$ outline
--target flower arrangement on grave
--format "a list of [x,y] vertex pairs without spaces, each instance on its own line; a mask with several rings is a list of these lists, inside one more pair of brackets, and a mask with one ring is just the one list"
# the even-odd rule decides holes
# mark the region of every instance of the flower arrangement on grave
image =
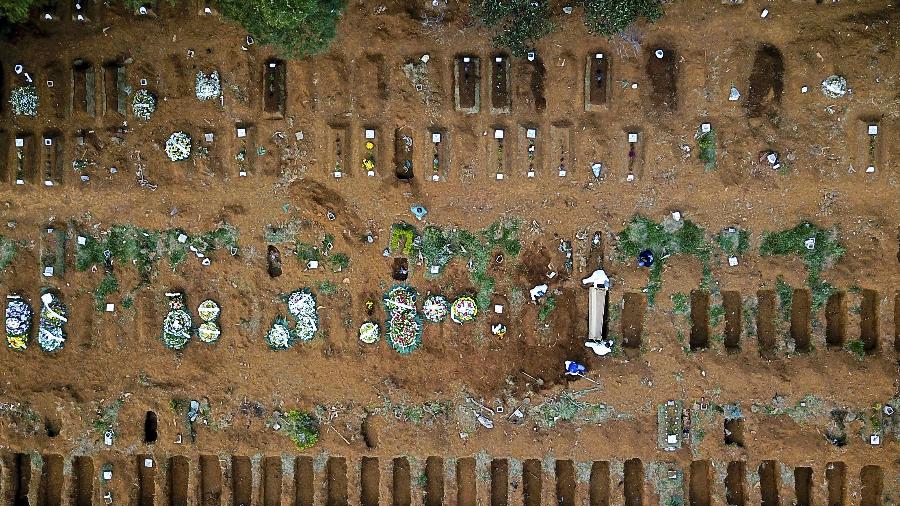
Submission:
[[409,354],[421,345],[422,322],[416,308],[417,293],[413,288],[403,285],[395,285],[385,295],[383,299],[385,310],[389,317],[386,323],[385,335],[389,344],[393,349],[402,354]]
[[375,148],[375,144],[370,140],[365,143],[366,154],[362,162],[362,167],[366,172],[370,171],[374,171],[376,167]]
[[235,161],[237,162],[238,168],[240,172],[246,172],[247,167],[246,158],[246,148],[242,147],[235,156]]
[[37,111],[39,104],[39,100],[36,87],[31,85],[16,88],[11,91],[9,101],[12,107],[13,114],[17,116],[29,116],[33,117],[37,115]]
[[439,147],[438,143],[433,143],[433,156],[432,163],[433,175],[439,175],[440,165]]
[[496,174],[503,174],[503,161],[504,147],[504,143],[503,139],[498,139],[497,148],[497,167]]
[[212,71],[208,76],[201,71],[198,71],[195,83],[195,93],[197,98],[202,101],[217,99],[221,94],[221,87],[219,75],[218,71]]
[[294,327],[292,333],[295,339],[302,341],[310,341],[314,336],[318,329],[319,320],[317,311],[316,298],[309,289],[301,289],[290,293],[285,299],[288,306],[288,311],[294,320]]
[[132,109],[134,117],[144,121],[148,121],[156,109],[156,99],[147,89],[140,89],[135,94],[132,101]]
[[378,324],[374,322],[368,321],[362,324],[359,329],[359,337],[360,341],[366,344],[375,344],[380,338],[380,330]]
[[440,323],[445,320],[449,313],[450,305],[446,298],[442,295],[431,295],[424,300],[422,313],[425,320],[432,323]]
[[292,335],[287,320],[279,315],[274,321],[272,325],[265,337],[266,344],[273,350],[284,350],[289,348],[294,344],[295,340]]
[[165,144],[165,152],[171,161],[183,161],[190,157],[192,147],[191,142],[191,138],[187,133],[180,131],[172,133]]
[[41,296],[42,304],[39,321],[38,343],[42,350],[46,352],[54,352],[63,348],[66,340],[66,335],[64,326],[67,321],[67,310],[58,296],[54,293],[50,292],[46,292]]
[[183,350],[190,340],[192,331],[192,318],[190,314],[186,309],[184,294],[179,292],[166,294],[169,299],[170,309],[164,319],[161,338],[165,346],[170,349],[177,351]]
[[535,140],[532,138],[528,138],[527,156],[528,164],[528,172],[534,171],[535,155]]
[[33,312],[29,304],[21,297],[17,295],[8,297],[5,318],[5,323],[8,346],[12,349],[18,351],[24,351],[27,347],[32,321]]
[[204,300],[198,307],[198,314],[202,322],[197,331],[199,340],[205,343],[214,343],[219,339],[221,332],[218,322],[220,311],[219,305],[214,300]]
[[334,170],[335,174],[342,173],[342,160],[341,137],[337,136],[335,140],[335,163]]
[[478,308],[475,299],[468,295],[462,295],[453,302],[450,309],[450,314],[451,320],[459,324],[462,324],[474,320],[478,312]]

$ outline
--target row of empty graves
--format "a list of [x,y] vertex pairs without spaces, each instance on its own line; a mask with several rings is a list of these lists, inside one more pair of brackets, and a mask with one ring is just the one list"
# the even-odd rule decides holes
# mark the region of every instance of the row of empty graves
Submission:
[[810,466],[791,467],[769,459],[753,465],[745,461],[717,462],[697,460],[683,466],[675,462],[601,461],[487,459],[430,457],[426,459],[362,457],[357,463],[342,457],[259,457],[204,455],[192,458],[177,456],[160,459],[152,455],[122,456],[106,461],[88,456],[76,456],[67,462],[61,455],[7,454],[3,459],[3,493],[4,504],[54,506],[58,505],[87,506],[102,504],[237,506],[316,505],[443,505],[540,506],[544,505],[639,506],[657,504],[686,504],[704,506],[714,504],[779,506],[784,503],[805,506],[816,504],[874,506],[891,504],[886,493],[884,468],[872,464],[853,471],[841,461],[830,462],[817,469]]
[[[563,178],[570,174],[574,156],[574,142],[571,125],[566,123],[549,126],[548,142],[544,142],[545,130],[533,125],[522,125],[511,128],[498,126],[489,131],[485,157],[487,165],[485,172],[493,179],[503,180],[514,174],[528,178],[535,178],[548,162],[548,171]],[[448,180],[451,168],[451,133],[441,128],[433,128],[424,132],[417,132],[409,127],[400,127],[393,130],[393,162],[392,172],[399,179],[420,178],[435,182]],[[326,164],[331,175],[338,179],[360,174],[374,177],[382,171],[382,161],[388,159],[390,153],[382,138],[382,129],[365,127],[358,131],[346,125],[330,125],[329,130],[329,151]],[[634,152],[639,142],[638,133],[628,134],[630,151]],[[361,146],[356,157],[353,153],[355,145]],[[456,165],[461,172],[463,163]],[[466,154],[473,156],[470,150]],[[361,160],[361,165],[354,161]]]
[[[38,6],[35,15],[39,21],[46,23],[62,22],[68,20],[78,23],[88,24],[97,21],[102,3],[95,0],[55,0]],[[129,2],[129,13],[137,17],[156,17],[169,14],[180,15],[189,11],[194,12],[198,15],[212,15],[216,13],[214,0],[188,0],[178,4],[167,2],[163,0],[143,0],[138,2]]]
[[[712,337],[715,333],[723,336],[724,350],[739,353],[747,344],[741,340],[755,339],[760,355],[766,358],[773,357],[790,343],[794,351],[803,353],[812,352],[819,344],[831,349],[843,349],[850,341],[859,340],[866,354],[875,354],[886,348],[900,352],[900,291],[895,294],[889,311],[893,313],[893,344],[881,342],[892,333],[881,328],[881,295],[876,290],[864,289],[858,294],[838,291],[830,296],[824,306],[824,328],[818,329],[818,315],[813,312],[811,294],[808,289],[793,289],[789,305],[782,305],[776,290],[761,290],[753,297],[743,299],[737,291],[721,291],[722,321],[716,328],[711,323],[711,294],[704,290],[693,290],[690,296],[690,322],[689,345],[694,352],[712,347]],[[621,331],[623,349],[634,354],[641,348],[644,331],[643,324],[647,308],[646,296],[641,293],[625,292],[622,304]],[[849,330],[852,324],[857,330]]]

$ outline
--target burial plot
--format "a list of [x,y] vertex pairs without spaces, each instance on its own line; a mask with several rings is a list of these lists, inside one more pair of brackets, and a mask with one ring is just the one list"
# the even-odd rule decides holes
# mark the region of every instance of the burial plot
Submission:
[[350,151],[349,128],[345,125],[329,125],[329,138],[331,145],[329,162],[330,171],[334,178],[339,179],[350,176]]
[[877,118],[871,117],[862,120],[858,125],[854,133],[859,140],[855,143],[859,146],[856,150],[856,162],[857,166],[864,168],[866,173],[874,173],[880,169],[884,169],[887,165],[885,162],[885,132],[882,131],[882,122]]
[[798,289],[793,291],[791,302],[790,336],[794,342],[795,350],[804,353],[812,350],[811,341],[811,329],[810,325],[811,309],[811,300],[809,290]]
[[493,459],[490,464],[490,506],[508,506],[509,502],[508,498],[509,492],[509,465],[507,459]]
[[77,59],[73,61],[72,70],[72,103],[73,113],[78,114],[86,114],[89,116],[95,116],[96,112],[95,92],[96,90],[95,73],[93,65],[88,61],[81,59]]
[[221,506],[223,476],[219,457],[215,455],[202,455],[199,457],[200,475],[200,482],[199,486],[200,498],[199,504],[202,506]]
[[571,127],[568,123],[562,122],[551,124],[550,131],[550,154],[551,172],[560,177],[565,177],[569,175],[575,162]]
[[496,114],[499,113],[509,113],[511,107],[509,70],[510,68],[508,56],[501,54],[495,54],[491,60],[491,71],[489,75],[489,83],[491,98],[491,112]]
[[105,115],[116,113],[123,116],[126,114],[126,106],[128,95],[126,90],[127,84],[125,66],[115,62],[109,62],[103,65],[103,93],[104,97],[103,106],[103,111]]
[[510,144],[514,144],[514,140],[510,141],[506,137],[507,130],[503,128],[494,128],[492,141],[489,143],[489,147],[487,159],[490,165],[488,169],[488,173],[492,173],[495,179],[499,181],[506,179],[508,174],[508,170],[510,153],[506,146]]
[[543,112],[546,108],[546,100],[544,83],[546,70],[543,61],[536,54],[532,53],[533,58],[529,58],[524,61],[520,61],[513,67],[511,72],[514,76],[511,80],[514,85],[516,100],[523,106],[529,110],[538,113]]
[[610,91],[609,70],[610,64],[609,55],[602,53],[594,53],[588,55],[585,70],[584,84],[585,86],[585,111],[592,111],[597,110],[607,107]]
[[286,78],[287,74],[286,65],[283,60],[275,59],[271,59],[265,62],[263,76],[264,98],[264,110],[270,117],[277,118],[283,118],[285,113],[286,95]]
[[376,176],[377,172],[381,165],[383,159],[382,154],[384,150],[381,144],[380,131],[378,128],[371,127],[363,129],[363,152],[362,156],[361,169],[365,172],[367,176],[372,177]]
[[576,472],[574,462],[570,460],[557,460],[555,464],[556,489],[555,492],[556,503],[560,506],[575,506],[576,502]]
[[138,506],[153,506],[155,498],[156,475],[157,463],[151,455],[146,454],[137,456],[136,461],[138,467],[137,494],[136,494]]
[[361,461],[360,468],[360,504],[363,506],[376,506],[380,504],[379,500],[380,492],[380,475],[379,458],[364,456]]
[[741,348],[740,342],[742,325],[741,321],[742,313],[742,303],[740,293],[735,291],[722,291],[724,311],[725,329],[724,344],[726,351],[734,353],[739,352]]
[[624,498],[625,506],[643,506],[644,502],[644,469],[641,459],[630,459],[625,462],[624,469]]
[[831,506],[844,506],[846,495],[846,465],[842,462],[830,462],[826,465],[825,476],[827,485],[828,497],[827,505]]
[[398,457],[393,459],[392,466],[392,503],[396,506],[410,506],[412,503],[411,482],[412,476],[410,464],[406,457]]
[[326,464],[326,472],[327,476],[326,483],[327,504],[340,505],[349,504],[348,484],[347,473],[347,465],[345,457],[328,457]]
[[385,104],[391,99],[388,84],[388,71],[384,55],[367,53],[357,60],[358,67],[354,75],[357,81],[354,92],[357,96],[357,102],[361,114],[368,115],[375,115],[382,111]]
[[535,126],[524,125],[519,127],[518,144],[518,155],[523,160],[521,164],[524,168],[526,178],[532,178],[536,177],[538,168],[543,166],[543,151],[540,147],[538,140],[539,129]]
[[757,50],[749,78],[749,85],[747,97],[744,107],[747,114],[751,118],[776,115],[781,104],[781,100],[784,87],[783,79],[784,71],[784,64],[782,54],[778,48],[769,44],[763,44]]
[[34,183],[36,171],[36,162],[37,154],[34,137],[31,133],[24,132],[16,135],[14,142],[15,156],[14,175],[13,182],[17,185],[23,185],[27,183]]
[[239,177],[244,177],[253,172],[257,154],[256,139],[256,129],[252,124],[246,123],[237,123],[234,130],[237,141],[237,149],[235,157]]
[[42,95],[46,105],[57,119],[64,119],[70,112],[67,98],[63,65],[59,62],[54,61],[45,66],[43,74],[45,78],[42,83],[44,88]]
[[63,183],[63,136],[57,131],[53,130],[44,133],[42,141],[43,165],[42,176],[44,185],[49,187],[59,185]]
[[454,70],[454,97],[456,110],[468,113],[477,113],[480,109],[480,87],[481,83],[480,68],[480,60],[478,57],[469,55],[455,57]]
[[879,346],[879,295],[875,290],[865,289],[862,292],[862,298],[860,316],[860,338],[864,344],[864,349],[867,354],[872,354],[876,352]]
[[592,463],[589,484],[589,506],[610,506],[610,469],[609,462],[605,461],[596,461]]
[[644,134],[634,127],[625,132],[625,138],[628,146],[627,153],[627,168],[628,172],[627,179],[631,181],[643,175],[644,149],[645,142],[643,138]]
[[747,503],[746,498],[745,484],[746,480],[746,463],[742,461],[733,461],[728,464],[726,471],[725,486],[725,503],[730,506],[743,506]]
[[651,51],[647,58],[646,70],[651,86],[651,105],[653,110],[665,113],[676,112],[678,105],[678,83],[679,73],[677,52],[668,48],[658,48]]
[[431,143],[431,172],[430,179],[435,182],[445,180],[449,175],[449,153],[448,140],[446,132],[440,129],[433,129],[429,132]]
[[408,127],[395,129],[394,150],[394,154],[395,176],[399,179],[406,180],[414,178],[414,168],[413,164],[414,158],[414,142],[412,129]]
[[265,506],[279,506],[282,502],[282,495],[283,473],[281,457],[271,456],[263,458],[262,465],[262,504]]
[[470,457],[457,459],[455,472],[456,476],[456,500],[455,504],[459,506],[476,506],[477,502],[477,489],[476,462],[474,458]]
[[844,292],[834,292],[827,300],[825,309],[826,327],[825,331],[826,343],[829,347],[841,348],[844,346],[846,338],[846,328],[847,312],[845,300],[846,296]]
[[66,247],[67,231],[66,227],[60,224],[51,223],[41,229],[40,256],[40,267],[42,278],[60,277],[64,276],[66,264]]
[[522,473],[522,477],[523,483],[522,490],[524,506],[541,506],[541,502],[543,485],[543,474],[541,461],[536,459],[530,459],[523,462]]

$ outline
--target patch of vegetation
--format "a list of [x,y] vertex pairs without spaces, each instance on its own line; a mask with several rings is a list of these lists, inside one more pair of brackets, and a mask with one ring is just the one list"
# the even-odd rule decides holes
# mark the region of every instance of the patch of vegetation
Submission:
[[704,230],[691,221],[686,219],[675,222],[657,223],[643,216],[635,215],[623,231],[619,234],[617,249],[621,260],[635,259],[642,250],[652,250],[655,260],[650,269],[648,284],[645,288],[649,305],[654,305],[656,296],[662,285],[662,274],[666,257],[675,254],[684,254],[694,256],[700,260],[703,270],[702,289],[709,290],[713,283],[710,261],[712,249],[706,238]]
[[110,295],[119,291],[119,284],[117,279],[111,272],[107,272],[95,290],[94,294],[95,304],[98,311],[103,311],[107,303],[107,300]]
[[793,288],[788,284],[784,280],[781,276],[777,276],[775,289],[778,297],[779,305],[779,311],[782,321],[787,322],[791,320],[791,315],[793,292]]
[[320,252],[317,246],[299,241],[295,244],[295,253],[297,257],[301,262],[306,263],[310,261],[316,261],[320,260]]
[[348,268],[350,263],[350,259],[349,256],[343,253],[335,253],[328,258],[332,266],[333,272],[340,272]]
[[125,400],[125,396],[121,396],[107,406],[99,406],[94,420],[91,425],[101,438],[109,431],[115,433],[115,429],[117,425],[119,413],[124,404]]
[[[389,251],[393,252],[400,250],[404,256],[411,256],[416,246],[416,239],[419,237],[418,232],[414,226],[404,222],[396,223],[391,226],[391,233],[389,247]],[[403,247],[401,248],[401,243]]]
[[721,321],[724,316],[725,312],[724,306],[720,304],[710,306],[708,317],[709,319],[709,323],[711,327],[717,327]]
[[[834,287],[821,279],[822,272],[840,259],[846,251],[838,241],[836,232],[822,229],[805,220],[793,228],[764,235],[760,248],[760,254],[764,256],[775,255],[795,255],[800,257],[803,261],[807,271],[807,283],[812,295],[812,308],[814,312],[824,306],[828,299],[835,291]],[[807,247],[806,241],[811,241],[812,248]]]
[[709,132],[698,132],[695,136],[697,143],[699,153],[698,158],[704,163],[704,167],[707,172],[714,170],[716,167],[716,142],[714,129],[710,128]]
[[346,0],[218,0],[217,6],[225,16],[239,23],[261,43],[273,45],[282,55],[290,57],[301,57],[316,54],[325,51],[336,34],[336,24],[346,6]]
[[5,270],[13,261],[18,251],[18,246],[17,242],[0,235],[0,271]]
[[716,242],[721,250],[728,256],[738,256],[749,250],[749,239],[750,231],[737,227],[729,227],[720,232],[715,238]]
[[560,422],[580,423],[579,422],[594,424],[600,423],[615,416],[614,410],[605,404],[596,404],[582,401],[578,398],[585,394],[584,390],[579,392],[562,391],[558,398],[549,399],[531,409],[530,415],[542,426],[548,428],[554,427]]
[[494,33],[493,40],[495,47],[508,49],[514,56],[523,57],[535,47],[537,40],[553,31],[554,26],[551,20],[549,0],[477,0],[470,4],[471,13]]
[[663,15],[662,4],[661,0],[579,0],[584,9],[584,21],[586,26],[591,33],[608,36],[618,34],[640,18],[644,18],[652,22],[657,20]]
[[673,305],[673,313],[677,316],[681,316],[688,317],[690,313],[690,307],[689,296],[684,293],[679,292],[672,295],[671,298]]
[[862,360],[866,357],[866,347],[865,342],[859,339],[855,339],[847,342],[845,346],[847,350],[851,352],[857,359]]
[[320,295],[327,296],[333,295],[337,290],[337,286],[334,282],[327,280],[320,282],[318,288],[318,292]]
[[545,324],[556,307],[556,301],[553,296],[549,296],[545,298],[545,299],[539,311],[538,316],[539,321]]
[[299,450],[305,450],[313,446],[317,443],[320,434],[319,421],[309,413],[293,410],[285,412],[282,418],[282,426],[281,430],[286,433],[295,444]]

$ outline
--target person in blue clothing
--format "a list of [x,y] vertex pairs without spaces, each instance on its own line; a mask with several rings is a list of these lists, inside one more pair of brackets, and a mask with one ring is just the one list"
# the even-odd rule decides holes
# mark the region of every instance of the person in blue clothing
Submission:
[[651,267],[654,261],[654,256],[651,250],[647,249],[642,251],[638,254],[638,265],[641,267]]
[[566,374],[570,375],[583,376],[586,372],[586,367],[583,365],[576,362],[568,360],[564,362],[566,370]]

